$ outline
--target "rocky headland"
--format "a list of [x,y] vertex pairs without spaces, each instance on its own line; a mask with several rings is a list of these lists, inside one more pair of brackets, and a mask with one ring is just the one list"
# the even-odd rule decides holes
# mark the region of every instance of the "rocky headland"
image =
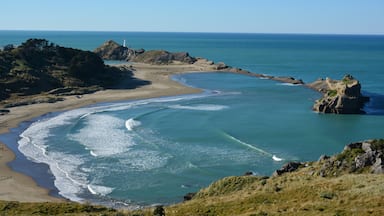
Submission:
[[129,89],[148,84],[148,82],[134,78],[131,69],[124,67],[112,67],[105,65],[103,61],[99,56],[92,52],[64,47],[51,43],[44,39],[29,39],[17,47],[9,46],[5,49],[0,51],[0,105],[6,108],[23,105],[39,103],[51,103],[63,100],[62,96],[88,94],[108,88],[120,88]]
[[363,109],[366,102],[369,101],[369,98],[361,94],[361,86],[360,82],[350,75],[345,75],[342,80],[333,80],[329,78],[324,79],[320,79],[314,82],[306,85],[307,86],[320,92],[324,95],[322,98],[316,101],[313,107],[313,110],[320,113],[348,114],[360,114],[365,113]]
[[170,52],[163,50],[151,50],[147,51],[143,49],[139,49],[135,50],[121,45],[114,41],[110,40],[107,41],[99,47],[94,50],[94,52],[104,59],[111,60],[119,60],[124,61],[145,63],[152,64],[169,64],[174,62],[178,62],[182,63],[191,64],[195,63],[197,60],[196,58],[192,57],[186,52]]
[[106,42],[93,51],[105,60],[118,60],[142,63],[158,65],[181,64],[186,64],[201,65],[212,70],[235,73],[255,77],[262,78],[295,85],[303,85],[320,92],[323,94],[322,98],[316,101],[313,107],[314,111],[321,113],[348,114],[361,114],[365,113],[363,109],[364,105],[369,99],[361,94],[361,83],[350,75],[346,75],[342,80],[320,79],[306,85],[301,79],[296,79],[293,77],[285,77],[268,75],[255,73],[239,68],[232,67],[222,62],[216,63],[205,58],[193,57],[186,52],[178,52],[174,53],[162,50],[154,50],[146,51],[143,49],[136,50],[125,47],[111,40]]
[[264,74],[252,73],[249,71],[227,65],[222,62],[216,62],[200,57],[196,57],[190,56],[189,52],[170,52],[163,50],[151,50],[147,51],[143,49],[135,50],[121,45],[114,41],[109,40],[93,51],[102,58],[106,60],[116,60],[150,64],[159,65],[182,64],[187,64],[200,65],[210,69],[218,71],[236,73],[256,77],[274,80],[276,81],[298,85],[304,84],[303,80],[299,80],[292,77],[283,77],[266,75]]

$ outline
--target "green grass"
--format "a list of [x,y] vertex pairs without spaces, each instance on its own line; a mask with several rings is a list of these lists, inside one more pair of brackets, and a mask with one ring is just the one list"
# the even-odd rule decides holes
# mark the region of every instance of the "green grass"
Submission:
[[337,94],[337,90],[328,90],[327,93],[328,96],[331,97],[335,97]]
[[[233,192],[226,195],[214,195],[194,198],[193,200],[166,208],[166,215],[264,215],[356,215],[384,215],[384,196],[382,192],[384,191],[384,176],[371,174],[346,174],[342,176],[334,178],[325,178],[317,176],[312,176],[309,168],[304,168],[297,172],[291,173],[278,177],[268,179],[265,185],[261,186],[259,180],[252,183],[246,183],[242,189]],[[232,180],[226,183],[220,182],[226,189],[231,184],[237,184]],[[275,189],[277,185],[282,190],[276,191]],[[250,178],[248,177],[237,177],[240,178]]]
[[380,150],[384,151],[384,139],[375,139],[377,140],[373,140],[371,143],[371,145],[372,149],[378,151],[376,150]]

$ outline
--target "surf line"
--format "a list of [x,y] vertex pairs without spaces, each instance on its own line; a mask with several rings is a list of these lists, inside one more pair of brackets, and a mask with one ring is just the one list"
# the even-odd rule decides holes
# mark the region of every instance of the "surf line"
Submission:
[[265,151],[262,149],[256,147],[237,138],[223,131],[221,131],[224,136],[233,141],[247,147],[251,149],[259,152],[270,157],[275,161],[281,161],[284,159],[277,157],[277,156]]

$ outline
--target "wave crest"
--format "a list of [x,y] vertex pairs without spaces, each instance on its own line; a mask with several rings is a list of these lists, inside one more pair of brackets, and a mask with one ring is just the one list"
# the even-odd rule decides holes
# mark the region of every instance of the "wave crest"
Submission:
[[98,195],[105,196],[111,193],[114,189],[114,188],[103,186],[90,184],[88,185],[87,186],[88,190],[94,195]]
[[141,125],[141,122],[133,119],[134,118],[132,118],[128,119],[125,123],[125,127],[126,127],[128,131],[131,131],[136,127]]

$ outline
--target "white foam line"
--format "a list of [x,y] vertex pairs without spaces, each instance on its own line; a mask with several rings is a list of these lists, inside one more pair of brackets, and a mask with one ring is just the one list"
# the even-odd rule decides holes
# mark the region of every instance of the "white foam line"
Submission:
[[91,150],[90,153],[92,156],[97,157],[98,155]]
[[282,161],[283,159],[278,157],[275,155],[273,155],[272,158],[273,160],[278,161]]
[[223,132],[224,135],[232,140],[249,148],[257,151],[261,153],[266,155],[271,156],[274,161],[282,161],[283,159],[276,156],[277,155],[272,155],[272,154],[265,151],[252,145],[238,139],[232,136],[227,133]]
[[89,184],[88,183],[87,187],[90,192],[94,195],[97,195],[97,192],[93,190]]
[[169,106],[169,108],[178,109],[192,110],[203,111],[217,111],[221,110],[226,109],[229,107],[227,106],[222,105],[206,104],[196,104],[198,105],[191,106],[177,105],[173,105]]
[[55,165],[56,167],[56,168],[66,176],[66,178],[70,180],[77,185],[83,187],[84,189],[85,185],[80,183],[74,179],[65,171],[61,168],[60,167],[58,162],[57,161]]
[[288,86],[294,86],[292,87],[296,86],[300,86],[303,84],[299,84],[287,83],[277,83],[277,85]]

